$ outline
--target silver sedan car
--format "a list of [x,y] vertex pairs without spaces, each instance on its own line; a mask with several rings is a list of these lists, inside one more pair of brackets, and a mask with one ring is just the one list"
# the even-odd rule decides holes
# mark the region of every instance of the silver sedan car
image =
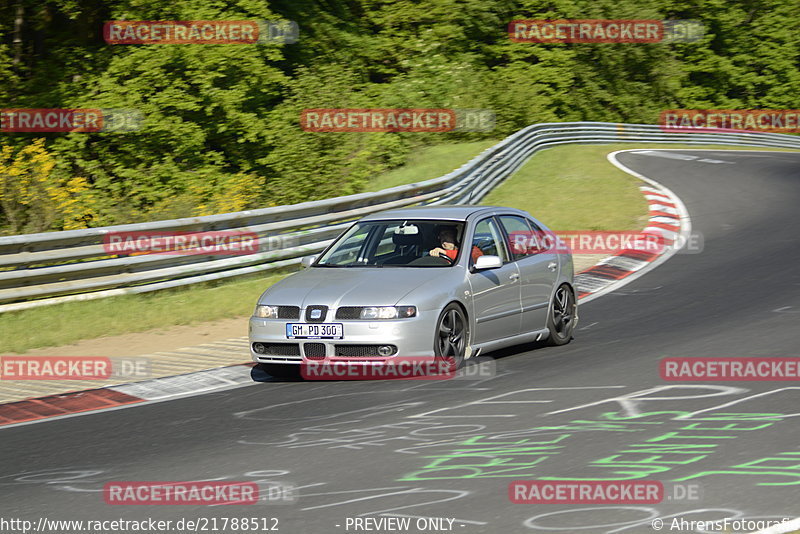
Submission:
[[355,223],[320,254],[303,258],[304,269],[273,285],[262,294],[248,325],[251,356],[267,373],[278,376],[289,374],[301,363],[311,361],[384,361],[399,357],[425,357],[447,359],[459,366],[465,359],[493,350],[530,341],[547,340],[552,345],[568,344],[578,320],[571,253],[529,238],[551,234],[547,227],[523,211],[509,208],[476,206],[433,206],[396,209],[370,215]]

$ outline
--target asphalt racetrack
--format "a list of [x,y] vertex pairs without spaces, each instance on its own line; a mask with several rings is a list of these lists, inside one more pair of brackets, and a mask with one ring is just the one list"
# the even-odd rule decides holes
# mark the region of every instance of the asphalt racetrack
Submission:
[[[68,520],[205,520],[200,531],[214,532],[212,518],[270,518],[266,526],[283,533],[400,532],[517,533],[521,532],[654,533],[653,518],[664,521],[662,532],[700,532],[690,521],[736,518],[771,520],[797,516],[800,475],[800,389],[794,381],[682,382],[661,380],[658,361],[666,357],[779,357],[800,355],[800,250],[797,237],[800,197],[800,153],[732,151],[642,151],[620,154],[619,162],[671,189],[683,200],[691,216],[693,232],[703,235],[702,251],[680,253],[641,278],[580,308],[580,323],[572,344],[555,348],[524,346],[495,353],[496,371],[472,379],[441,381],[327,382],[278,381],[258,375],[253,385],[211,394],[0,430],[0,494],[5,518]],[[283,497],[253,505],[108,505],[102,487],[112,481],[194,481],[211,479],[252,482],[284,490]],[[515,504],[509,500],[509,483],[530,480],[659,480],[665,487],[664,501],[652,504]],[[380,518],[408,518],[407,529],[376,529]],[[668,528],[680,519],[687,528]]]

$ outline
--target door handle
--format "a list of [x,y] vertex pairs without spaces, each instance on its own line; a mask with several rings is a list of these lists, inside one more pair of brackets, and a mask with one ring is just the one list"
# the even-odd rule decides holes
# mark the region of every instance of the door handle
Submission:
[[548,265],[548,269],[552,271],[555,271],[557,267],[557,263],[555,262],[550,262]]
[[519,274],[517,273],[513,273],[509,275],[509,279],[513,281],[515,281],[519,279]]

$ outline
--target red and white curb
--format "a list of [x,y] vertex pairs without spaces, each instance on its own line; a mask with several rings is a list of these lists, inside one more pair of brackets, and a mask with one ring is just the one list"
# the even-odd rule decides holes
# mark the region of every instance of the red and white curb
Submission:
[[257,384],[251,375],[253,363],[236,365],[114,386],[65,393],[7,403],[0,405],[0,429],[58,418],[72,417],[84,414],[123,408],[133,405],[147,404]]
[[645,182],[640,189],[649,203],[649,220],[642,233],[660,236],[660,241],[664,246],[660,253],[637,250],[624,250],[599,262],[599,263],[575,276],[575,283],[580,302],[585,303],[617,289],[629,283],[655,268],[675,254],[688,242],[691,229],[691,220],[687,210],[680,198],[663,185],[628,168],[615,159],[619,153],[638,150],[637,149],[616,151],[606,156],[610,162],[621,170]]
[[[257,384],[251,375],[253,362],[208,370],[120,385],[53,395],[0,404],[0,429],[60,418],[64,418],[168,400]],[[678,248],[666,246],[662,254],[625,250],[578,274],[575,279],[581,303],[587,302],[629,283],[662,263],[677,252]],[[642,232],[661,235],[665,245],[672,245],[679,236],[684,236],[680,244],[685,244],[691,229],[691,223],[687,210],[679,198],[666,187],[627,168],[616,160],[617,151],[608,155],[609,161],[622,170],[647,183],[640,188],[648,201],[650,214],[648,225]],[[226,340],[219,343],[227,346],[231,340]],[[203,346],[213,350],[214,343]]]

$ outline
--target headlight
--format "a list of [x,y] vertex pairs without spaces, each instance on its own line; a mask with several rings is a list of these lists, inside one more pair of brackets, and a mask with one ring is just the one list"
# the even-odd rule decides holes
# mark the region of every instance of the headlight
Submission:
[[257,305],[254,312],[254,317],[261,318],[278,318],[278,306]]
[[362,319],[391,319],[412,317],[416,316],[416,306],[398,306],[396,307],[366,307],[361,310],[360,317]]

